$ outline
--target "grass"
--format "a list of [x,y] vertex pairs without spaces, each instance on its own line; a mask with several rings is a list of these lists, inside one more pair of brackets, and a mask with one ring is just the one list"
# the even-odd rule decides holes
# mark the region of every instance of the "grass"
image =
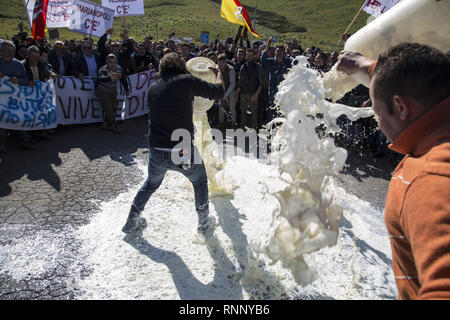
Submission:
[[[343,49],[343,43],[338,44],[340,36],[348,26],[362,5],[363,0],[242,0],[241,2],[247,10],[253,20],[257,3],[256,29],[263,41],[273,35],[277,35],[280,43],[296,37],[300,40],[303,47],[317,46],[327,51],[339,50]],[[180,38],[189,37],[199,44],[201,31],[210,31],[210,41],[214,39],[220,27],[220,39],[224,39],[229,36],[234,37],[238,27],[221,18],[219,23],[219,14],[220,0],[144,0],[145,16],[126,17],[128,33],[139,41],[149,35],[154,38],[165,39],[169,33],[174,32]],[[0,0],[0,37],[4,39],[6,35],[10,38],[18,32],[17,25],[21,20],[24,10],[23,0]],[[362,11],[349,32],[353,33],[365,25],[368,15]],[[81,39],[84,35],[72,32],[65,28],[60,28],[59,33],[61,39]],[[123,18],[117,17],[114,22],[114,27],[116,31],[123,29]],[[26,16],[24,22],[27,33],[31,33]],[[90,0],[94,2],[101,4],[101,0]],[[118,31],[112,37],[118,38]]]

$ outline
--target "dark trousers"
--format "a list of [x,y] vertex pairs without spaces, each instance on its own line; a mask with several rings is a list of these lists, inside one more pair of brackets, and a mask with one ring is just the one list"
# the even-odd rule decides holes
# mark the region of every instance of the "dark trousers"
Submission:
[[[145,182],[136,195],[133,201],[133,205],[136,210],[142,211],[153,193],[159,188],[167,171],[170,170],[176,171],[181,173],[188,178],[194,187],[195,203],[196,210],[199,216],[208,215],[209,211],[208,196],[208,182],[205,167],[198,152],[197,148],[192,147],[191,160],[191,167],[185,170],[180,164],[174,163],[172,156],[172,152],[159,150],[152,148],[149,149],[149,153],[148,176]],[[201,163],[195,163],[197,158]]]
[[104,114],[104,122],[106,122],[109,126],[113,127],[116,123],[115,119],[115,115],[117,107],[117,93],[115,92],[110,92],[95,88],[95,94],[99,101],[103,110]]

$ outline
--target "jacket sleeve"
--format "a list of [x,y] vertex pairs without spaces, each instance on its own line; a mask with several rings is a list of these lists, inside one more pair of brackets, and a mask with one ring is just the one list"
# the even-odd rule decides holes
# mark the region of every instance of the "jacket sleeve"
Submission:
[[264,51],[261,57],[261,61],[264,68],[269,69],[271,68],[274,63],[275,59],[273,58],[268,57],[267,53],[268,52]]
[[230,76],[230,84],[227,90],[224,95],[225,96],[229,97],[231,93],[235,88],[236,84],[236,79],[235,72],[234,68],[230,68],[229,72]]
[[450,299],[450,193],[449,176],[434,174],[426,174],[415,179],[411,184],[407,192],[402,213],[402,224],[404,228],[405,234],[410,244],[419,279],[420,287],[418,299]]
[[224,96],[224,90],[222,85],[220,84],[215,84],[204,81],[199,78],[192,76],[190,81],[191,85],[191,92],[192,92],[194,96],[198,96],[206,98],[212,100],[222,99]]
[[18,73],[16,77],[18,80],[18,84],[21,85],[28,85],[29,79],[28,80],[28,75],[24,65],[21,62],[19,67],[18,65]]
[[105,34],[101,36],[97,44],[98,45],[98,49],[100,54],[105,61],[108,54],[108,50],[107,52],[106,45],[107,35],[105,32]]

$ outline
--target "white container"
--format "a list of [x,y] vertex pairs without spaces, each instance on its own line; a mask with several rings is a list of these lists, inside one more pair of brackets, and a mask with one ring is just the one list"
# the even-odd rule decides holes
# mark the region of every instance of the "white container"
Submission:
[[[434,47],[445,53],[450,51],[450,0],[401,0],[400,2],[383,14],[359,30],[348,39],[345,44],[344,49],[347,50],[357,51],[370,58],[377,59],[379,55],[391,47],[402,42],[416,42]],[[368,79],[364,79],[356,77],[353,78],[359,83],[369,86]]]

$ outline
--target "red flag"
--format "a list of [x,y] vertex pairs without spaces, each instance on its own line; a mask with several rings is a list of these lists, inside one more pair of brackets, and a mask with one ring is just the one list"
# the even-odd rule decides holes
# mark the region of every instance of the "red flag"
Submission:
[[36,0],[33,13],[32,30],[33,40],[35,40],[40,39],[45,37],[46,23],[47,13],[48,1],[50,0]]

